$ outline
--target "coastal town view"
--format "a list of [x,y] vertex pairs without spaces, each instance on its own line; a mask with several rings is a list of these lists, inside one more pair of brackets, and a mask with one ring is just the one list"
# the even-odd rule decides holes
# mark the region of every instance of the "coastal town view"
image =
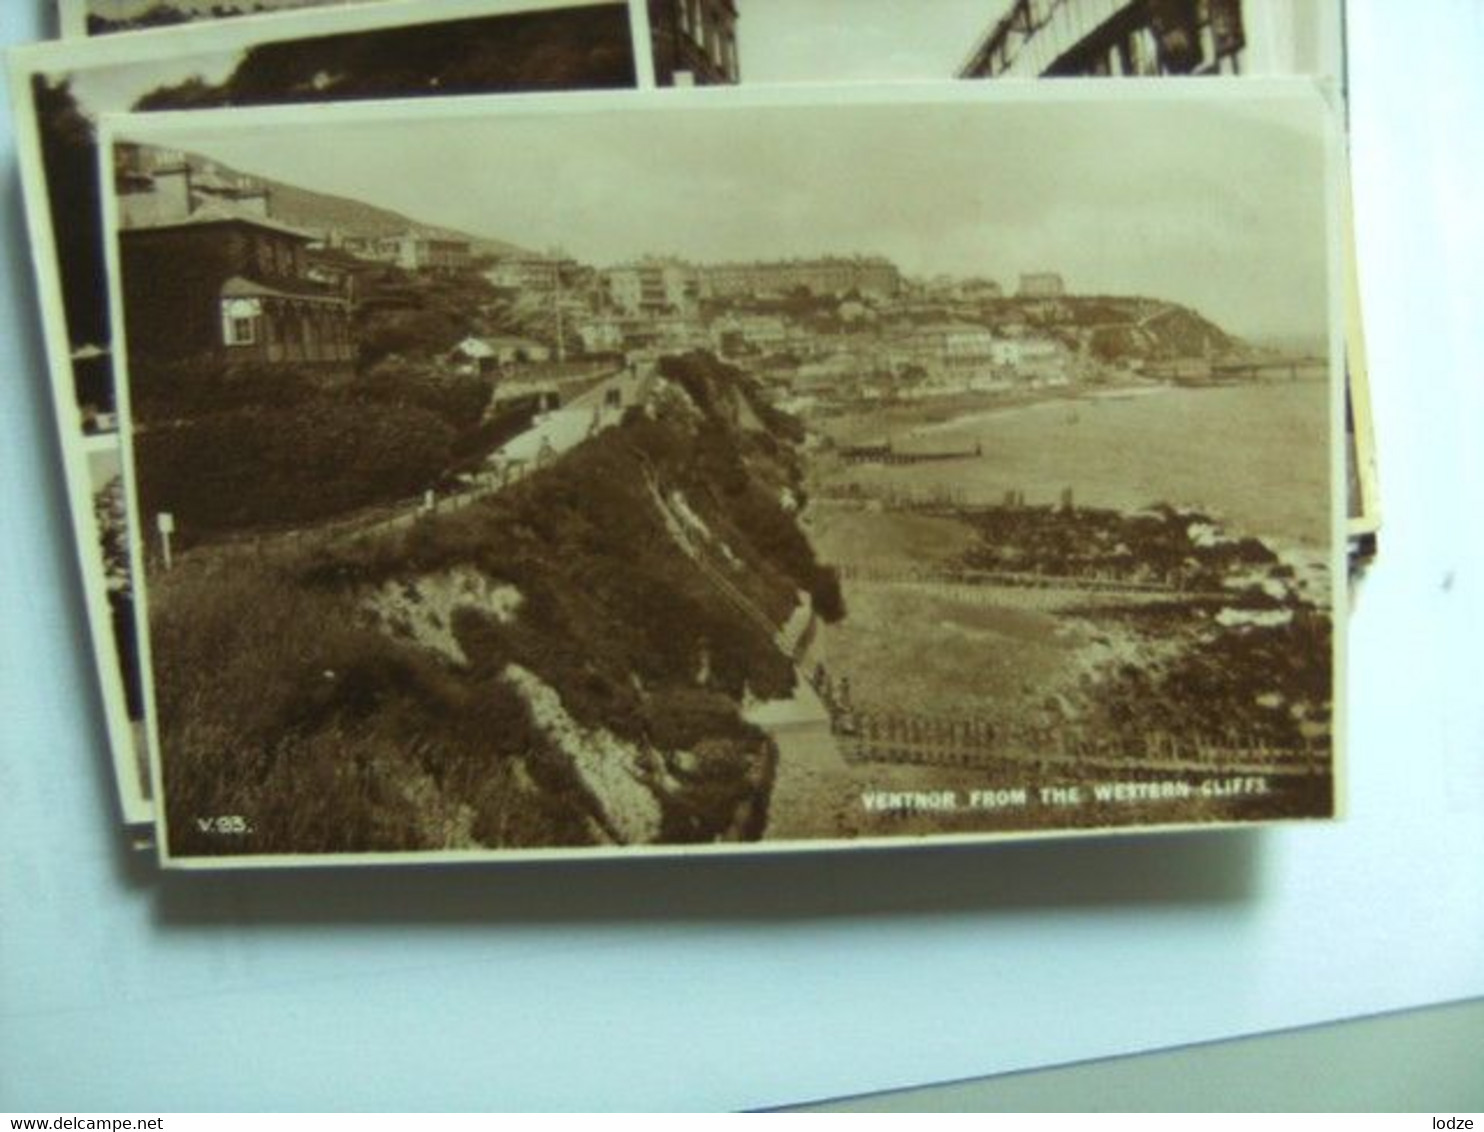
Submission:
[[1242,337],[1190,300],[1146,288],[1087,287],[1056,261],[1008,274],[917,271],[868,243],[807,255],[721,259],[658,250],[610,260],[420,221],[386,206],[299,186],[193,150],[126,144],[115,152],[134,486],[155,725],[172,853],[213,855],[850,839],[1327,816],[1333,792],[1331,382],[1325,334]]

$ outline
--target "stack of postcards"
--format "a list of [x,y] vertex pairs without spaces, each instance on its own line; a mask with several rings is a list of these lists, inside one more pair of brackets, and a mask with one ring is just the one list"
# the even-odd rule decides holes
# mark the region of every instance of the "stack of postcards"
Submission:
[[170,868],[208,868],[822,850],[1331,819],[1341,807],[1346,569],[1373,551],[1377,517],[1349,222],[1341,4],[1221,0],[60,0],[64,40],[17,49],[9,59],[33,250],[71,506],[123,823]]

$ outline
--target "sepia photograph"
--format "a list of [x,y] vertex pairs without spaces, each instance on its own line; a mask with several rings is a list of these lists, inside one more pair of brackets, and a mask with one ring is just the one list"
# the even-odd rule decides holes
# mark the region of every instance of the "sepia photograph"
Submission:
[[[124,436],[163,860],[186,867],[817,847],[1330,817],[1336,809],[1338,632],[1343,565],[1337,115],[1306,81],[1126,88],[1041,83],[992,96],[970,86],[545,99],[110,118],[115,319],[125,331]],[[208,166],[255,201],[231,215],[193,204],[177,187]],[[441,235],[411,244],[377,234],[390,213]],[[308,194],[325,221],[274,211]]]
[[1338,79],[1343,71],[1343,4],[1337,0],[1000,0],[998,14],[984,28],[957,74],[964,79],[1202,75],[1266,75],[1289,74]]
[[[425,3],[384,2],[316,10],[270,21],[228,21],[184,33],[179,29],[23,48],[10,55],[18,147],[56,413],[67,461],[74,522],[88,595],[97,659],[126,821],[150,820],[149,800],[132,790],[143,755],[130,740],[138,726],[138,698],[127,691],[128,674],[138,667],[131,644],[115,635],[99,547],[106,534],[95,522],[86,451],[116,444],[117,419],[97,163],[96,128],[103,113],[426,96],[630,87],[636,83],[634,40],[626,3],[561,0],[445,0],[431,21]],[[251,205],[231,182],[205,167],[180,192],[222,209]],[[278,204],[310,223],[318,218],[312,198]],[[416,234],[390,229],[385,236]]]
[[[655,75],[660,86],[905,79],[1013,79],[1070,77],[1170,77],[1212,75],[1306,75],[1343,84],[1343,4],[1338,0],[1107,0],[940,0],[930,4],[903,5],[894,0],[647,0]],[[1353,533],[1373,537],[1379,525],[1373,477],[1357,475],[1350,503]],[[1368,389],[1356,389],[1358,451],[1351,465],[1364,474],[1375,462],[1368,454]],[[1363,367],[1354,380],[1365,382]]]
[[1336,78],[1342,71],[1342,4],[1337,0],[938,0],[905,5],[896,0],[646,0],[657,83],[662,86],[901,79],[983,79],[1081,76],[1244,75],[1300,74]]
[[368,3],[374,0],[57,0],[61,30],[64,37],[94,36],[154,29],[211,20],[287,12],[303,8],[341,4]]

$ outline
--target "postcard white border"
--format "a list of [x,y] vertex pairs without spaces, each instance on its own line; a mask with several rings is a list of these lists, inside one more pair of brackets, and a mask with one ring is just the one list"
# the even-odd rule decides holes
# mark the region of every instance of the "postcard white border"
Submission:
[[[1332,681],[1332,816],[1343,816],[1345,747],[1345,614],[1347,607],[1344,404],[1344,121],[1332,85],[1296,77],[1223,79],[1204,77],[1146,84],[1092,80],[987,84],[955,83],[773,87],[524,95],[316,106],[320,122],[365,123],[490,116],[526,116],[782,107],[989,104],[1012,102],[1149,101],[1244,102],[1314,98],[1323,101],[1330,315],[1329,325]],[[712,855],[730,856],[1000,842],[1190,830],[1253,828],[1291,820],[1316,821],[1329,818],[1261,819],[1250,822],[1177,823],[1080,829],[938,834],[913,837],[768,841],[705,846],[665,845],[554,849],[248,855],[220,857],[176,856],[170,853],[166,807],[158,807],[157,850],[162,867],[208,871],[298,867],[425,865],[438,863],[626,859]],[[147,135],[150,144],[171,144],[171,133],[185,136],[184,147],[200,144],[202,133],[303,124],[302,106],[199,111],[192,114],[104,115],[99,136],[105,153],[119,140]],[[130,435],[132,415],[123,328],[116,204],[110,177],[103,177],[111,302],[120,360],[119,402],[131,514],[138,503]],[[150,730],[150,768],[156,797],[165,797],[155,709],[148,618],[148,582],[143,567],[143,544],[131,527],[131,553],[136,573],[136,606]]]
[[1348,519],[1347,530],[1351,538],[1375,537],[1382,525],[1379,477],[1361,297],[1358,257],[1354,229],[1352,187],[1347,177],[1345,193],[1345,319],[1351,425],[1354,433],[1356,470],[1360,497],[1360,514]]
[[61,39],[67,40],[87,38],[86,20],[87,16],[86,6],[87,0],[54,0],[57,11],[58,33]]

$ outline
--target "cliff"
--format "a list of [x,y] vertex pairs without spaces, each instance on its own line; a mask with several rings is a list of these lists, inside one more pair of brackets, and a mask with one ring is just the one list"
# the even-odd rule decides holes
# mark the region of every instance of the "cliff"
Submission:
[[1198,312],[1175,303],[1123,297],[1079,297],[1057,300],[1048,315],[1041,316],[1054,334],[1071,346],[1102,361],[1116,361],[1219,356],[1240,348],[1240,343]]
[[[802,494],[792,422],[771,410],[749,377],[704,355],[667,362],[645,398],[618,423],[518,482],[454,513],[426,515],[399,529],[347,538],[324,534],[282,554],[252,556],[220,545],[201,550],[152,583],[152,623],[173,852],[308,852],[698,842],[761,836],[776,755],[771,740],[741,717],[745,703],[789,695],[795,674],[781,631],[807,602],[831,616],[841,613],[835,576],[817,564],[792,512]],[[247,814],[252,832],[228,842],[195,824],[199,814]]]

